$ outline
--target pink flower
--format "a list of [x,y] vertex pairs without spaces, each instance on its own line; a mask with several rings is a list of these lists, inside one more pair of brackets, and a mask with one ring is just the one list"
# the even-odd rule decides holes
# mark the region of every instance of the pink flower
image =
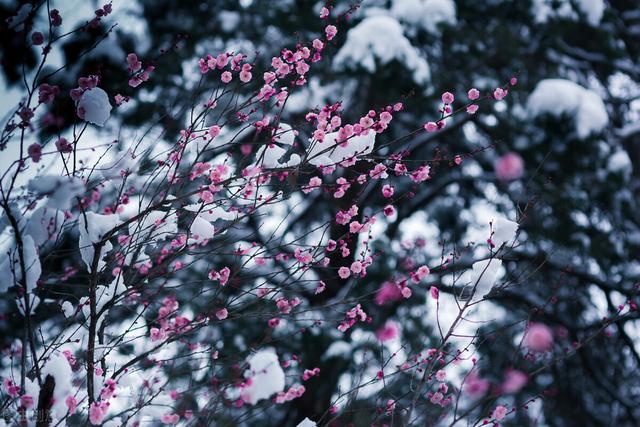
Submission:
[[102,424],[103,420],[107,414],[108,408],[108,404],[104,402],[95,402],[91,404],[89,411],[89,419],[92,425],[98,425]]
[[72,397],[71,395],[66,398],[65,403],[68,409],[69,414],[74,414],[76,410],[77,406],[77,400],[73,395]]
[[438,300],[439,298],[439,290],[435,286],[431,286],[430,290],[430,294],[431,296],[434,300]]
[[469,373],[464,384],[464,391],[472,397],[477,397],[481,396],[485,394],[489,388],[490,384],[486,379],[480,378],[476,370]]
[[469,99],[471,100],[475,100],[479,98],[480,94],[480,93],[477,88],[473,88],[469,90],[467,94]]
[[215,312],[216,317],[220,320],[223,320],[227,318],[228,316],[228,312],[226,308],[223,308]]
[[320,13],[320,18],[322,19],[326,18],[329,14],[329,9],[325,7],[322,7]]
[[325,33],[328,40],[332,40],[335,36],[337,33],[337,29],[336,27],[332,25],[328,25],[325,29]]
[[443,370],[438,370],[435,375],[438,382],[444,382],[446,379],[446,372]]
[[52,26],[56,27],[61,25],[62,23],[62,18],[59,13],[60,12],[56,9],[52,9],[50,13],[51,20]]
[[441,392],[437,392],[433,394],[430,399],[430,402],[434,404],[440,404],[443,400],[444,396]]
[[36,163],[40,161],[42,154],[42,148],[40,144],[38,143],[32,143],[28,148],[28,153],[32,161]]
[[528,382],[528,378],[527,374],[517,370],[510,369],[506,371],[505,376],[504,382],[502,384],[501,388],[504,393],[516,393],[522,389],[526,384]]
[[363,271],[363,266],[361,262],[359,261],[354,261],[351,266],[350,269],[354,274],[357,274]]
[[477,104],[474,104],[467,106],[466,110],[468,114],[475,114],[477,111],[479,107]]
[[54,86],[44,83],[40,85],[39,90],[38,98],[39,102],[44,103],[48,103],[54,100],[59,93],[59,87],[54,85]]
[[221,130],[219,126],[217,125],[213,125],[215,126],[211,126],[208,130],[209,135],[212,139],[218,136],[219,135]]
[[536,352],[542,352],[550,349],[553,344],[553,337],[551,329],[547,326],[541,323],[531,323],[525,333],[525,341],[527,346],[532,350]]
[[441,98],[443,103],[446,104],[452,104],[454,101],[454,96],[453,94],[449,92],[446,92],[442,94]]
[[274,328],[278,326],[280,322],[280,319],[278,318],[271,318],[273,319],[269,319],[268,323],[269,327]]
[[228,71],[226,71],[222,73],[221,77],[221,81],[226,84],[227,83],[229,83],[232,79],[232,74]]
[[164,338],[166,334],[165,334],[164,330],[157,328],[154,327],[150,329],[150,338],[152,342],[160,340]]
[[498,421],[504,419],[507,413],[507,409],[505,406],[499,405],[494,410],[492,414],[492,417]]
[[44,41],[44,35],[40,32],[35,31],[31,36],[32,44],[35,45],[41,45]]
[[130,72],[135,72],[139,71],[142,67],[142,62],[138,60],[138,58],[136,54],[135,53],[131,53],[127,55],[126,60]]
[[508,95],[508,91],[501,88],[496,88],[493,93],[494,98],[497,100],[501,100]]
[[338,275],[343,279],[347,279],[350,275],[351,273],[349,268],[342,266],[344,267],[340,267],[338,271]]
[[319,188],[322,184],[322,182],[321,178],[317,177],[312,177],[309,181],[308,185],[302,187],[302,192],[306,194],[307,194],[315,189]]
[[389,185],[384,185],[382,189],[382,193],[385,198],[389,198],[393,196],[394,192],[394,187]]
[[179,415],[173,413],[169,413],[167,414],[163,414],[161,418],[161,422],[165,424],[177,424],[180,418]]
[[402,296],[406,299],[410,298],[412,294],[412,292],[410,288],[408,287],[403,287],[401,291]]
[[494,167],[497,178],[503,181],[508,181],[518,179],[523,175],[524,167],[524,160],[516,153],[512,152],[504,155],[496,161]]
[[390,282],[385,282],[378,290],[375,297],[375,301],[377,305],[384,305],[390,302],[398,301],[398,300],[402,299],[402,295],[401,291],[398,286],[394,283]]
[[25,395],[27,394],[23,395],[20,398],[21,405],[25,408],[29,409],[29,408],[33,407],[34,403],[34,400],[32,396],[30,395]]
[[417,275],[420,280],[430,274],[430,270],[427,266],[423,265],[424,266],[419,267],[417,271]]
[[241,81],[245,83],[249,82],[252,78],[252,73],[248,71],[243,70],[239,73],[239,77]]
[[25,106],[21,108],[18,114],[23,121],[28,123],[34,115],[33,110]]
[[225,286],[227,283],[229,279],[231,270],[227,267],[222,268],[219,273],[220,275],[220,280],[219,278],[220,285]]
[[376,331],[376,337],[382,342],[383,342],[395,339],[399,333],[399,325],[395,322],[390,320],[385,323],[385,325]]
[[435,132],[437,129],[438,131],[438,125],[434,122],[429,122],[424,125],[424,129],[428,132]]

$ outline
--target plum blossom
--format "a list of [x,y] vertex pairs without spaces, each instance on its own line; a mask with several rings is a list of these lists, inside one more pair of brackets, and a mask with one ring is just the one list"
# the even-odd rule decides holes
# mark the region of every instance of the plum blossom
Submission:
[[376,337],[382,342],[393,340],[397,338],[399,334],[399,325],[395,322],[389,319],[376,333]]
[[549,350],[553,344],[553,335],[549,327],[541,323],[531,323],[528,327],[525,333],[525,343],[528,348],[535,352],[543,352]]
[[497,178],[503,181],[510,181],[518,179],[523,176],[524,168],[524,162],[522,158],[518,153],[511,152],[502,156],[496,160],[494,167]]
[[505,418],[505,417],[507,413],[507,408],[504,406],[500,405],[496,407],[492,413],[492,417],[498,421],[500,421]]

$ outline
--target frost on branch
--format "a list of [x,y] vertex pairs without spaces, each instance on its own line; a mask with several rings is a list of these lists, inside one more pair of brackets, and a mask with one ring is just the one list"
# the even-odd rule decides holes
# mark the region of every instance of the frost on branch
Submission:
[[529,113],[533,116],[548,114],[558,117],[566,115],[573,119],[577,134],[583,140],[591,134],[601,132],[607,125],[609,120],[606,108],[600,96],[594,92],[568,80],[560,79],[547,79],[539,82],[533,92],[528,99],[527,105]]

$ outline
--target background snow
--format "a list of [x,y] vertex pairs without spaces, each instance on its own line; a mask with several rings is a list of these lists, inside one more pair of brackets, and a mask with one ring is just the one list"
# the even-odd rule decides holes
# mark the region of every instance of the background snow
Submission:
[[361,67],[372,73],[376,73],[377,67],[386,65],[395,60],[412,72],[413,80],[420,85],[426,84],[430,77],[430,69],[426,60],[404,35],[402,27],[396,19],[390,16],[382,15],[377,15],[364,18],[362,22],[349,30],[345,44],[341,47],[334,59],[334,65],[337,70],[353,69]]
[[608,123],[608,116],[605,105],[598,94],[575,83],[564,79],[546,79],[539,82],[533,92],[529,97],[527,104],[528,110],[532,116],[536,116],[549,113],[555,116],[568,115],[573,118],[578,136],[583,139],[593,133],[601,132]]

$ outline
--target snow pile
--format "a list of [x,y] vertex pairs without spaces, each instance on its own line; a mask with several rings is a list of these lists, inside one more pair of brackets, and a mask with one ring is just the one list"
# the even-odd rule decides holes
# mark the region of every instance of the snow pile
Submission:
[[197,203],[184,206],[184,209],[188,211],[197,213],[197,217],[207,222],[214,222],[218,220],[233,221],[237,219],[240,215],[240,213],[227,211],[221,206],[213,206],[212,204],[198,203]]
[[316,166],[327,166],[334,165],[343,161],[367,155],[373,151],[376,133],[370,130],[367,133],[352,137],[343,143],[337,144],[338,132],[334,132],[326,134],[322,142],[312,142],[311,148],[308,153],[308,162]]
[[438,24],[442,23],[451,24],[455,24],[456,20],[456,8],[455,3],[451,0],[394,0],[391,11],[394,16],[401,21],[415,27],[420,27],[430,32],[436,32]]
[[44,207],[40,207],[32,214],[28,221],[26,231],[33,239],[37,248],[47,242],[56,240],[65,220],[64,213],[60,210]]
[[599,95],[594,92],[568,80],[560,79],[546,79],[539,82],[533,92],[529,97],[527,104],[528,111],[533,116],[548,114],[559,116],[566,114],[574,118],[577,133],[580,138],[585,138],[591,134],[601,132],[608,123],[608,116],[605,105]]
[[[547,22],[550,17],[557,17],[576,20],[579,16],[574,9],[570,0],[560,0],[555,7],[547,0],[535,0],[532,5],[536,21],[540,23]],[[584,16],[589,24],[593,26],[598,26],[602,19],[605,8],[604,0],[574,0],[577,7],[577,11]]]
[[[115,299],[121,296],[126,292],[126,288],[124,284],[122,275],[118,275],[108,286],[99,286],[96,291],[96,313],[98,316],[96,320],[96,324],[98,329],[106,317],[108,310],[104,312],[100,313],[106,304]],[[79,300],[79,302],[83,314],[88,321],[90,319],[91,311],[88,297],[84,297]]]
[[[79,246],[82,260],[84,261],[90,271],[91,271],[94,254],[94,248],[93,244],[100,242],[105,234],[120,223],[120,219],[118,215],[102,215],[91,212],[87,212],[86,214],[80,215],[79,222]],[[103,260],[107,253],[113,249],[112,243],[107,240],[101,248],[98,266],[98,270],[101,270],[105,264]]]
[[167,212],[163,211],[151,211],[146,214],[142,220],[132,222],[129,226],[129,235],[136,236],[135,240],[140,242],[145,241],[152,242],[158,240],[163,240],[167,238],[172,237],[176,234],[178,229],[177,224],[177,217],[174,211]]
[[244,401],[252,405],[263,399],[268,399],[274,394],[283,391],[285,386],[285,375],[279,363],[277,355],[273,349],[265,349],[256,353],[248,358],[249,370],[245,373],[246,385],[242,392],[242,397]]
[[41,371],[43,380],[48,376],[54,377],[55,385],[53,392],[53,403],[50,414],[52,419],[59,420],[63,418],[67,413],[68,409],[66,402],[67,397],[74,394],[74,388],[72,383],[73,377],[73,373],[70,364],[64,355],[58,351],[53,351],[47,358]]
[[500,248],[503,244],[507,245],[513,242],[514,240],[519,226],[517,222],[511,221],[502,217],[492,220],[492,228],[493,234],[491,237],[491,239],[496,248]]
[[48,175],[40,175],[29,181],[28,186],[29,190],[43,196],[48,196],[47,205],[57,209],[67,210],[71,208],[75,197],[84,191],[84,184],[80,178],[71,178],[62,176]]
[[[27,291],[31,292],[35,289],[42,272],[41,265],[35,243],[32,237],[27,235],[23,237],[23,252],[26,275],[26,283]],[[21,278],[21,274],[19,274],[19,281]],[[20,269],[17,270],[19,273]]]
[[110,116],[110,112],[112,108],[107,94],[103,89],[96,87],[86,90],[78,103],[78,111],[82,113],[78,114],[86,121],[95,124],[102,127],[106,121]]
[[72,318],[76,311],[72,304],[68,301],[64,301],[61,305],[61,309],[66,319]]
[[[8,288],[22,280],[22,269],[20,263],[20,257],[15,241],[13,241],[8,252],[2,251],[3,258],[0,264],[0,292],[6,292]],[[22,236],[22,248],[24,259],[24,267],[26,271],[26,283],[27,291],[31,292],[35,289],[42,272],[41,265],[34,240],[29,234]]]
[[615,173],[629,174],[632,170],[632,163],[630,158],[628,154],[625,150],[618,150],[611,155],[608,160],[607,164],[607,168],[610,172]]
[[296,154],[291,155],[290,161],[285,163],[280,162],[281,158],[285,155],[288,150],[294,143],[295,139],[295,132],[290,125],[284,123],[280,123],[274,137],[274,143],[273,143],[260,147],[256,154],[256,165],[265,168],[275,168],[296,166],[300,161],[300,157]]
[[470,292],[475,286],[475,291],[473,294],[473,299],[479,299],[481,298],[490,292],[498,278],[502,264],[501,260],[494,258],[484,260],[475,262],[472,266],[472,269],[466,271],[461,279],[463,284],[469,287]]
[[347,40],[335,56],[334,65],[337,70],[357,69],[361,67],[373,74],[377,68],[376,62],[384,66],[395,60],[412,71],[414,82],[421,85],[426,84],[430,77],[430,69],[427,62],[404,35],[401,24],[392,16],[377,15],[368,17],[347,32]]
[[197,215],[191,224],[189,232],[190,236],[190,240],[189,243],[204,242],[214,237],[216,231],[214,225],[209,222],[199,215]]

